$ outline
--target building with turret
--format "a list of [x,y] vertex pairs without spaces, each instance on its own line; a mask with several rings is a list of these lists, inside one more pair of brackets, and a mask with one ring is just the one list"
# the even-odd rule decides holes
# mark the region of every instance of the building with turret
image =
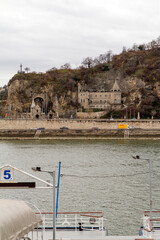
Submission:
[[121,91],[118,85],[117,79],[116,79],[110,91],[96,90],[98,91],[92,91],[86,90],[88,91],[83,90],[83,89],[80,83],[78,85],[78,101],[82,108],[88,110],[99,109],[103,109],[108,111],[112,109],[113,111],[113,109],[117,110],[121,108]]

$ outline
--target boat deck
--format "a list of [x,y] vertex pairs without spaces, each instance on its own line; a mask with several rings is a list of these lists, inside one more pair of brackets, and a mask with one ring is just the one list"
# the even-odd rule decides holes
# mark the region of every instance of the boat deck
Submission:
[[[84,239],[88,240],[86,239],[107,239],[106,236],[107,238],[105,231],[73,231],[60,230],[56,231],[56,239],[63,240],[63,239],[67,240],[72,239],[77,240]],[[44,234],[43,235],[43,240],[52,240],[53,238],[53,232],[50,230],[46,230]],[[36,239],[37,233],[37,231],[36,230],[33,234],[33,237],[30,239]],[[38,236],[40,236],[40,233],[38,233]],[[29,234],[28,237],[31,237]]]
[[[71,231],[61,230],[57,230],[56,233],[56,240],[90,240],[94,239],[101,240],[139,240],[148,239],[143,236],[142,237],[138,236],[107,236],[105,231]],[[43,240],[53,240],[53,234],[51,230],[47,230],[43,236]],[[41,239],[40,236],[40,231],[38,234],[39,238],[37,238],[37,229],[34,233],[33,238],[29,235],[27,236],[31,238],[31,239]]]

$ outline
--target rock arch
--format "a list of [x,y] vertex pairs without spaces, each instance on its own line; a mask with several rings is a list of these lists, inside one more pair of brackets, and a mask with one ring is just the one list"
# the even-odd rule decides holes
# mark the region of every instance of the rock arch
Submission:
[[41,109],[43,112],[44,104],[44,99],[41,97],[37,96],[34,98],[34,102],[36,106],[37,104]]

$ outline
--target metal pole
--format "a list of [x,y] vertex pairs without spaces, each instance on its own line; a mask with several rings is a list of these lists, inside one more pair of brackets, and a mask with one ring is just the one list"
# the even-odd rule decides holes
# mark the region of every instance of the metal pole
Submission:
[[[150,208],[150,212],[149,216],[150,214],[150,219],[152,219],[152,159],[143,159],[141,160],[147,160],[149,164],[149,189],[150,187],[149,192],[149,196],[150,204],[149,202]],[[136,155],[138,156],[131,156],[135,159],[142,159],[140,157],[141,156]]]
[[56,222],[57,220],[58,205],[59,193],[60,177],[61,163],[62,162],[59,162],[59,168],[58,177],[57,190],[57,194],[56,207]]
[[148,159],[149,165],[149,178],[150,192],[150,219],[152,219],[152,160],[150,159]]
[[53,171],[53,240],[55,240],[56,227],[55,224],[56,215],[55,206],[55,171]]

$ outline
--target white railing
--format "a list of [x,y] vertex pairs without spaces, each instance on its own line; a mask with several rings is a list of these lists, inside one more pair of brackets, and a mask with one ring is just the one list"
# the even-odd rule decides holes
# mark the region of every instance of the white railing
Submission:
[[[64,229],[62,228],[68,229],[66,228],[71,229],[76,231],[79,230],[98,230],[100,231],[104,229],[104,223],[103,212],[60,212],[57,214],[56,227],[58,229]],[[53,224],[53,213],[51,212],[42,212],[41,214],[43,222],[43,229],[50,228],[52,228]]]
[[[106,231],[104,224],[103,212],[60,212],[57,214],[56,225],[56,231],[62,230],[83,231]],[[43,222],[42,226],[33,230],[27,235],[25,236],[27,240],[29,239],[34,240],[45,240],[46,238],[46,234],[53,231],[53,213],[51,212],[43,212],[41,213],[37,212],[36,214],[41,216],[41,218]]]

